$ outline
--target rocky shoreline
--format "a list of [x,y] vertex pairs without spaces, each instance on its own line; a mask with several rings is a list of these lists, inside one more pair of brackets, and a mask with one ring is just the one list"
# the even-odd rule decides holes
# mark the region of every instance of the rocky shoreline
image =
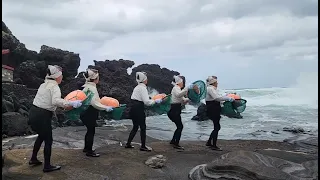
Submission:
[[[84,84],[83,72],[78,72],[81,60],[79,54],[43,45],[41,47],[39,53],[34,51],[28,50],[24,44],[18,40],[6,25],[2,21],[2,49],[6,49],[10,50],[5,62],[1,62],[4,64],[14,68],[13,77],[14,82],[2,82],[2,100],[3,136],[18,136],[32,134],[27,125],[28,112],[38,88],[43,81],[46,73],[47,64],[55,64],[63,67],[64,79],[60,86],[62,93],[62,97],[66,96],[70,92],[78,89]],[[100,96],[107,96],[117,98],[121,104],[128,104],[122,118],[125,119],[129,118],[130,98],[132,91],[136,84],[135,79],[135,72],[140,71],[144,71],[148,73],[149,82],[148,86],[156,90],[160,93],[170,93],[172,87],[171,82],[173,75],[178,75],[180,72],[173,71],[155,64],[143,64],[133,68],[135,61],[119,59],[120,60],[111,60],[99,61],[93,60],[93,64],[89,66],[98,69],[100,73],[100,82],[97,86]],[[82,125],[81,121],[69,121],[62,109],[58,109],[53,119],[53,127],[75,126]],[[102,112],[99,119],[109,119],[108,114]],[[155,115],[156,112],[148,111],[146,115]],[[132,72],[129,76],[127,69],[132,68]]]
[[[101,154],[101,158],[90,158],[85,156],[82,152],[84,133],[85,135],[85,127],[67,127],[57,128],[53,130],[54,138],[52,161],[63,166],[62,170],[58,172],[43,174],[40,167],[30,167],[26,164],[31,153],[35,136],[8,138],[3,140],[3,149],[5,165],[3,168],[3,178],[10,179],[37,179],[41,178],[46,179],[90,179],[94,180],[115,179],[163,179],[161,180],[172,179],[229,179],[236,178],[245,180],[250,179],[318,179],[318,137],[308,138],[298,137],[279,142],[260,140],[220,140],[219,144],[223,149],[223,151],[213,151],[204,146],[205,142],[199,141],[182,141],[181,144],[185,147],[185,151],[179,152],[174,149],[170,146],[168,141],[162,141],[149,137],[147,139],[147,145],[153,148],[152,153],[140,152],[137,147],[131,150],[125,149],[123,146],[131,129],[131,126],[111,126],[109,127],[98,127],[96,133],[94,146]],[[159,166],[159,160],[155,160],[147,165],[144,162],[152,156],[154,160],[156,155],[162,155],[161,166],[157,168],[152,166]],[[134,138],[134,142],[140,142],[139,135]],[[40,150],[40,159],[44,158]],[[138,143],[134,143],[138,147]]]

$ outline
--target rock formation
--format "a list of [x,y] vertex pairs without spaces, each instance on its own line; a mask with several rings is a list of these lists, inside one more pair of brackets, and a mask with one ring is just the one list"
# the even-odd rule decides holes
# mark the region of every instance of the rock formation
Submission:
[[190,171],[189,178],[193,180],[210,180],[221,179],[256,180],[309,180],[318,178],[318,160],[314,160],[308,161],[301,163],[297,163],[282,159],[265,155],[260,154],[255,152],[247,151],[235,151],[223,155],[218,158],[210,163],[197,166]]
[[[3,83],[2,90],[2,117],[9,117],[13,116],[22,122],[28,115],[28,111],[32,104],[33,99],[37,91],[37,89],[44,80],[46,73],[47,64],[53,64],[61,66],[63,69],[64,78],[62,84],[60,85],[62,97],[66,96],[70,92],[80,88],[84,83],[83,72],[78,73],[78,69],[80,65],[80,58],[79,54],[43,45],[41,47],[39,53],[27,49],[24,44],[19,41],[12,33],[3,21],[2,24],[2,49],[10,49],[9,60],[5,64],[14,68],[14,83]],[[100,82],[97,86],[100,96],[109,96],[118,99],[121,104],[127,104],[127,108],[123,114],[122,118],[129,118],[130,98],[132,91],[136,84],[134,74],[138,71],[143,71],[148,72],[149,86],[155,89],[161,93],[170,93],[172,87],[171,82],[172,76],[180,73],[166,69],[154,64],[144,64],[133,68],[131,76],[126,71],[134,66],[134,61],[120,59],[118,60],[93,61],[94,64],[89,66],[99,70],[100,76]],[[60,108],[55,113],[53,120],[53,126],[60,126],[81,125],[82,123],[78,121],[67,121],[65,114]],[[27,130],[23,133],[19,131],[9,132],[8,126],[15,127],[10,129],[18,129],[17,124],[7,120],[8,125],[2,127],[7,136],[12,134],[19,135],[31,133]],[[102,112],[100,118],[108,118],[109,116]],[[154,115],[154,112],[148,111],[146,115]]]

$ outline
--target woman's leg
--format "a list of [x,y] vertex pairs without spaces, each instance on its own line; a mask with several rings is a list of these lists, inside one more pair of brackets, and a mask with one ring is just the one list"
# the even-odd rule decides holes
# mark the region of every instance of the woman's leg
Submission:
[[213,122],[214,126],[214,130],[212,131],[212,135],[213,147],[217,147],[216,142],[217,144],[218,133],[221,128],[220,121],[220,117],[218,120],[218,118],[214,121]]
[[85,138],[86,144],[85,144],[86,146],[85,147],[87,151],[87,155],[91,156],[95,156],[98,155],[94,153],[93,148],[94,139],[95,131],[95,124],[91,124],[87,126],[87,132]]
[[52,166],[51,163],[51,156],[53,140],[52,134],[51,119],[46,121],[42,131],[41,136],[43,137],[45,145],[44,148],[44,167],[43,172],[49,172],[59,170],[61,169],[61,166]]
[[133,148],[133,145],[132,147],[131,143],[135,136],[139,128],[139,126],[135,119],[132,119],[133,123],[133,127],[130,133],[125,147],[128,148]]
[[30,165],[39,165],[43,163],[37,159],[37,156],[42,144],[43,140],[39,135],[38,136],[34,144],[32,155],[32,156],[29,162]]
[[176,129],[173,137],[174,141],[174,145],[180,148],[182,146],[179,146],[179,142],[180,142],[181,135],[183,128],[182,119],[181,121],[181,117],[180,115],[178,116],[177,117],[174,122],[176,126],[177,129]]

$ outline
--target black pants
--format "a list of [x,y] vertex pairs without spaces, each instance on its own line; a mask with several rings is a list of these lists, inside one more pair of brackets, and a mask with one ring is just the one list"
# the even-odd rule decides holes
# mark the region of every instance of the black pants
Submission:
[[133,127],[130,133],[128,138],[127,145],[130,145],[138,130],[140,128],[141,146],[142,147],[146,147],[146,116],[144,110],[144,103],[139,101],[133,100],[132,104],[133,104],[129,112],[133,123]]
[[85,144],[84,149],[88,151],[89,152],[93,152],[93,148],[92,150],[94,140],[95,130],[95,129],[97,125],[96,121],[99,117],[99,110],[95,109],[93,106],[89,106],[89,108],[81,114],[80,118],[84,125],[86,126],[87,130],[85,137]]
[[183,126],[181,116],[181,111],[182,109],[181,104],[171,104],[171,107],[168,113],[167,114],[170,120],[174,122],[176,126],[176,130],[175,131],[172,139],[171,142],[176,145],[179,145],[179,140],[180,142],[181,135],[183,128]]
[[220,124],[221,114],[220,116],[221,110],[220,102],[214,101],[207,101],[206,104],[207,110],[207,114],[208,118],[212,120],[214,127],[213,131],[212,131],[208,140],[208,143],[210,143],[214,146],[216,146],[217,143],[218,133],[221,128]]
[[45,142],[44,151],[44,166],[46,167],[50,167],[50,162],[52,147],[53,140],[52,133],[51,119],[52,119],[53,112],[34,106],[32,106],[29,111],[29,119],[28,123],[31,127],[33,131],[35,131],[38,135],[38,136],[34,144],[33,152],[32,155],[31,160],[37,160],[37,156],[38,152],[39,151],[43,141]]

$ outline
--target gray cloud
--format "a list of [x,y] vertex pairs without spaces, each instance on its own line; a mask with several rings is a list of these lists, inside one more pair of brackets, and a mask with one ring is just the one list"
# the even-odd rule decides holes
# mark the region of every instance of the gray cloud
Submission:
[[[173,68],[186,74],[192,79],[204,78],[206,74],[213,71],[225,77],[229,83],[233,77],[226,72],[214,67],[226,66],[235,73],[239,72],[244,77],[251,77],[250,74],[265,72],[257,69],[265,68],[265,63],[281,63],[272,68],[275,74],[282,72],[276,69],[289,68],[286,75],[282,77],[293,82],[297,76],[295,73],[302,63],[309,63],[300,71],[314,70],[310,64],[316,64],[318,60],[318,0],[285,0],[279,1],[267,0],[218,0],[214,1],[208,0],[197,1],[191,0],[162,1],[158,0],[151,1],[143,0],[97,0],[93,1],[85,0],[49,0],[45,1],[37,0],[24,1],[20,0],[3,0],[3,20],[15,35],[31,49],[38,50],[42,44],[58,47],[80,53],[82,59],[81,68],[85,68],[93,59],[102,60],[108,58],[125,58],[135,60],[138,64],[144,62],[156,63]],[[193,67],[191,60],[204,64],[203,70],[195,74],[191,73]],[[233,85],[236,86],[265,86],[260,80],[245,80],[248,85]],[[290,66],[285,65],[282,61],[290,61]],[[281,83],[289,81],[281,79]],[[261,73],[261,77],[267,76]]]

